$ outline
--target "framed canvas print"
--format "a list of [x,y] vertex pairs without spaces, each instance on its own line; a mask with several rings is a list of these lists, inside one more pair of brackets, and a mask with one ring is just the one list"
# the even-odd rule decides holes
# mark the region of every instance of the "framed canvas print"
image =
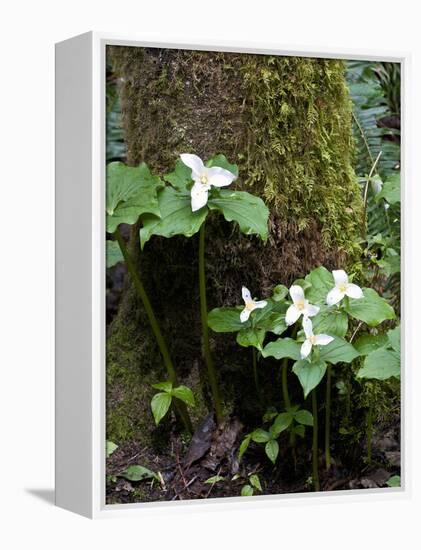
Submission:
[[290,50],[286,48],[224,44],[158,44],[88,33],[56,45],[57,311],[56,422],[56,504],[92,518],[145,507],[239,503],[267,504],[304,496],[367,499],[373,493],[392,497],[406,488],[404,420],[405,416],[405,367],[401,331],[404,324],[401,288],[402,240],[401,205],[405,166],[403,151],[405,55]]

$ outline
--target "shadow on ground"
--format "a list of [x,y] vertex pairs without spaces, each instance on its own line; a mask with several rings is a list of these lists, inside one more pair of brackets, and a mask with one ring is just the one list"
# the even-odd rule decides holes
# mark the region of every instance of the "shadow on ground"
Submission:
[[29,494],[49,504],[54,505],[55,503],[55,493],[54,489],[42,488],[26,488],[25,491]]

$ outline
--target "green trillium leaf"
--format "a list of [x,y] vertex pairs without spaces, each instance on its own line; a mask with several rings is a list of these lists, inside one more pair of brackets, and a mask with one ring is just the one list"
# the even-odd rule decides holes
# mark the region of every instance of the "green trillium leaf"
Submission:
[[152,175],[145,163],[140,164],[138,167],[130,167],[120,162],[111,162],[107,166],[106,205],[106,231],[112,234],[121,223],[129,224],[133,224],[137,222],[140,215],[147,213],[160,217],[160,212],[158,202],[157,193],[164,185],[160,178]]
[[247,326],[247,323],[242,323],[240,319],[241,308],[226,307],[228,308],[216,308],[210,311],[208,315],[208,326],[215,332],[237,332]]
[[218,154],[210,159],[205,163],[207,167],[214,167],[214,166],[223,168],[229,171],[238,177],[239,173],[238,166],[235,164],[231,164],[223,154]]
[[292,370],[297,376],[300,382],[304,392],[305,399],[308,395],[322,380],[327,368],[327,364],[323,361],[314,362],[310,362],[306,360],[299,360],[293,366]]
[[265,339],[266,331],[263,329],[252,327],[241,329],[237,334],[236,340],[238,344],[244,347],[248,347],[252,346],[261,351],[264,339]]
[[370,379],[385,380],[392,377],[399,378],[400,376],[400,356],[396,351],[383,348],[379,348],[371,353],[366,357],[362,368],[357,372],[357,377]]
[[118,242],[116,241],[106,240],[106,268],[110,268],[120,262],[124,261],[124,258],[121,252]]
[[384,347],[388,343],[388,339],[387,335],[382,333],[377,335],[369,334],[363,334],[355,341],[354,346],[361,356],[367,355],[379,348]]
[[222,189],[215,193],[213,197],[211,193],[207,205],[210,210],[219,210],[228,222],[234,221],[238,223],[241,232],[247,235],[256,234],[265,242],[268,237],[268,221],[269,211],[266,205],[260,198],[243,191],[232,191],[228,189]]
[[308,426],[313,426],[313,417],[312,413],[306,410],[302,409],[301,409],[294,414],[294,418],[297,423]]
[[186,386],[182,385],[180,385],[172,390],[172,396],[182,401],[188,405],[194,407],[195,405],[195,400],[194,395],[191,389]]
[[281,338],[273,342],[268,343],[265,347],[262,352],[263,357],[274,357],[279,360],[287,357],[296,360],[300,359],[300,345],[294,340],[290,338]]
[[348,316],[345,312],[338,309],[335,310],[323,308],[316,316],[311,319],[313,324],[313,329],[316,334],[328,334],[328,335],[344,337],[348,330]]
[[322,266],[313,270],[305,277],[305,281],[309,287],[305,290],[306,298],[313,304],[317,304],[321,305],[326,304],[326,297],[328,293],[335,285],[333,277],[330,271]]
[[288,292],[288,288],[285,286],[280,284],[280,285],[275,286],[273,290],[272,299],[277,302],[282,300],[287,296]]
[[140,240],[142,250],[147,241],[154,235],[170,238],[176,235],[182,235],[189,237],[198,232],[208,213],[208,209],[204,207],[195,212],[192,212],[190,194],[180,192],[170,187],[166,187],[158,192],[158,200],[161,219],[147,214],[142,216],[143,227],[140,230]]
[[354,299],[350,298],[347,304],[345,304],[345,310],[353,317],[364,322],[370,326],[375,326],[386,320],[390,320],[395,318],[395,314],[393,308],[388,304],[386,300],[380,297],[375,290],[368,288],[364,288],[363,291],[364,297],[360,299]]
[[401,350],[400,326],[398,326],[393,329],[388,331],[387,333],[387,337],[389,344],[393,349],[395,351],[399,354],[400,354]]
[[151,402],[151,407],[154,418],[156,425],[158,425],[162,418],[165,416],[169,409],[171,404],[172,398],[171,394],[166,392],[155,394]]
[[268,441],[265,446],[265,450],[266,454],[273,464],[275,464],[279,451],[279,445],[277,441],[273,439],[269,441]]
[[191,173],[191,169],[187,166],[179,159],[176,163],[174,171],[168,174],[163,177],[164,180],[172,185],[175,189],[179,191],[188,192],[188,187],[191,186],[192,180]]
[[325,346],[319,346],[320,351],[319,356],[321,361],[325,361],[334,364],[342,362],[350,363],[354,359],[359,356],[358,352],[350,343],[343,339],[339,337],[335,337],[334,340]]

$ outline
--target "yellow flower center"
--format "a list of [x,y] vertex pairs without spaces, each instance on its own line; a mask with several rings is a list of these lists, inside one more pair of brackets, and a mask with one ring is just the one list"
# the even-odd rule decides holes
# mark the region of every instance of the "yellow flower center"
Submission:
[[314,345],[316,344],[316,336],[312,335],[314,336],[310,336],[309,339],[309,340],[313,346]]
[[200,182],[204,185],[208,184],[208,177],[206,175],[202,175],[200,178]]
[[300,300],[298,301],[297,301],[295,305],[296,305],[297,308],[301,311],[305,309],[305,302],[304,300]]
[[342,284],[338,285],[338,289],[342,292],[345,293],[347,289],[347,284],[345,283],[340,283]]
[[252,310],[254,306],[254,301],[252,300],[250,300],[246,302],[245,307],[246,310],[250,311]]

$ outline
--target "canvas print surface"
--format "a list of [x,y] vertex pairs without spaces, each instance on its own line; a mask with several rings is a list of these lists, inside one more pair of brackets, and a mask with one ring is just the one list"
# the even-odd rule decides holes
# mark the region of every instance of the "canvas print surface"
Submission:
[[106,71],[106,187],[107,322],[106,333],[106,504],[184,500],[393,487],[400,486],[400,64],[393,63],[115,46],[107,48]]

